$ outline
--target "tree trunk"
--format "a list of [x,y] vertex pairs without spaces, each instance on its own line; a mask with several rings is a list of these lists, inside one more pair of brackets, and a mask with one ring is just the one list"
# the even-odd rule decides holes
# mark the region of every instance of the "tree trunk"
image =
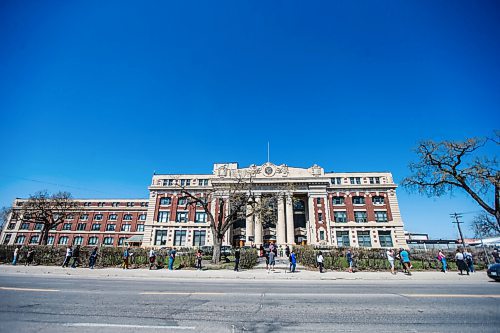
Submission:
[[212,263],[214,264],[218,264],[220,263],[221,255],[222,237],[220,237],[220,238],[216,235],[213,240],[214,240],[213,250]]
[[41,233],[40,238],[39,245],[47,245],[50,228],[46,225],[44,225],[42,230]]

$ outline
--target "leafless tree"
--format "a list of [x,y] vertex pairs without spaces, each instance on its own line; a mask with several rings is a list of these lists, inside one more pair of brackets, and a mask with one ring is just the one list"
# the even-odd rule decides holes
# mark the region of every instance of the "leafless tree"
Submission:
[[8,221],[12,208],[10,207],[2,207],[0,210],[0,230],[2,229],[4,225],[8,223]]
[[50,195],[49,195],[47,191],[40,191],[29,197],[26,201],[22,202],[22,205],[19,211],[17,212],[22,223],[42,224],[41,236],[39,239],[39,245],[46,245],[49,235],[49,231],[64,222],[64,220],[69,218],[75,215],[80,214],[79,203],[73,200],[71,194],[67,192],[60,192]]
[[[220,262],[221,256],[221,248],[224,237],[226,233],[237,221],[254,216],[258,216],[258,221],[264,221],[268,224],[275,224],[277,217],[276,210],[277,208],[275,203],[280,195],[284,195],[285,189],[289,189],[290,185],[285,185],[280,189],[275,189],[272,193],[260,196],[256,194],[258,187],[253,181],[253,176],[244,174],[238,174],[233,177],[214,180],[212,182],[212,188],[202,191],[195,192],[182,187],[181,194],[188,198],[186,206],[195,206],[202,207],[210,224],[213,246],[213,251],[212,262],[216,264]],[[214,203],[216,207],[213,212],[211,208]]]
[[481,238],[486,237],[492,237],[500,235],[500,228],[495,220],[492,215],[483,212],[474,218],[471,225],[471,229],[474,231],[475,237]]
[[490,143],[496,149],[500,143],[498,131],[494,137],[488,138],[471,138],[461,142],[449,141],[436,142],[432,141],[422,141],[416,149],[419,161],[409,165],[412,174],[403,180],[402,185],[411,190],[416,190],[430,196],[440,196],[446,193],[451,193],[455,189],[462,189],[489,214],[494,216],[498,227],[500,227],[500,174],[496,155],[490,157],[477,155],[478,150]]

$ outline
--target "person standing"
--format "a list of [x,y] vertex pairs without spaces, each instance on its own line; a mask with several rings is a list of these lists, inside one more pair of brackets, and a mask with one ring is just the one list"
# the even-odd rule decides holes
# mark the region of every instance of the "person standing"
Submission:
[[498,264],[500,263],[500,253],[498,249],[499,248],[494,248],[493,252],[492,253],[493,259],[494,257],[494,261],[497,265]]
[[440,261],[442,266],[441,271],[445,273],[446,273],[447,269],[447,262],[446,257],[443,253],[442,250],[440,250],[437,257],[438,261]]
[[291,273],[293,273],[295,272],[296,264],[296,256],[293,250],[293,248],[290,255],[290,269]]
[[240,255],[241,255],[240,250],[239,248],[236,248],[235,253],[235,262],[234,271],[238,272],[239,271]]
[[89,267],[90,269],[94,269],[98,255],[98,247],[94,247],[94,248],[91,253],[89,257]]
[[68,246],[66,250],[65,258],[62,265],[63,268],[68,267],[69,264],[72,256],[72,250],[70,246]]
[[197,270],[201,270],[202,268],[202,251],[199,249],[196,254],[196,268]]
[[125,269],[129,269],[129,265],[130,249],[129,247],[126,247],[123,253],[123,259],[122,268]]
[[455,258],[458,270],[460,271],[459,275],[463,275],[463,273],[464,269],[467,273],[467,275],[469,275],[469,271],[467,266],[465,262],[464,254],[463,254],[462,250],[458,249],[457,248]]
[[149,252],[149,270],[153,270],[152,269],[155,264],[156,260],[156,254],[153,248],[151,248]]
[[285,254],[288,259],[290,255],[290,247],[287,245],[285,249]]
[[17,263],[19,252],[20,246],[16,246],[16,247],[13,254],[13,258],[12,265],[16,265]]
[[346,258],[349,268],[349,273],[353,273],[353,256],[350,249],[348,249],[346,254]]
[[259,248],[259,257],[263,257],[264,255],[264,248],[262,244],[261,244]]
[[395,271],[394,262],[395,258],[395,254],[393,249],[388,249],[386,252],[387,260],[389,261],[391,272],[391,274],[395,275],[396,274]]
[[322,250],[321,252],[320,250],[317,256],[317,258],[316,258],[320,273],[323,273],[323,269],[324,265],[323,267],[324,263],[323,265],[324,259],[322,254]]
[[76,268],[76,266],[81,264],[80,261],[80,245],[76,245],[75,249],[72,251],[72,255],[73,261],[71,266],[72,268]]
[[466,250],[465,249],[464,255],[464,259],[470,273],[475,273],[474,267],[472,254],[470,251],[470,249]]
[[169,257],[168,268],[169,270],[173,270],[173,268],[175,260],[176,254],[176,250],[174,246],[169,252]]
[[279,247],[279,257],[283,257],[283,248],[281,244]]
[[275,252],[272,250],[271,249],[268,256],[269,260],[268,273],[270,270],[274,271],[275,263]]
[[25,266],[30,266],[28,265],[32,264],[34,257],[34,251],[35,253],[34,249],[28,248],[28,250],[26,260]]
[[411,263],[409,253],[406,249],[401,249],[400,252],[401,259],[403,263],[403,266],[405,270],[407,275],[412,275],[411,272]]

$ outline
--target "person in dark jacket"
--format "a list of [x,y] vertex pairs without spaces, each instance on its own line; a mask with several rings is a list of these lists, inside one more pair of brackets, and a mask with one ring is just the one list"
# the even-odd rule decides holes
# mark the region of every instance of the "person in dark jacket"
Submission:
[[72,268],[76,268],[77,265],[81,265],[80,260],[80,245],[77,245],[73,251],[72,255],[73,261],[71,266]]
[[98,253],[98,249],[96,246],[91,253],[89,259],[89,267],[90,269],[94,269],[95,264],[97,259]]
[[240,254],[240,250],[238,247],[235,251],[235,262],[234,271],[238,272],[239,270]]

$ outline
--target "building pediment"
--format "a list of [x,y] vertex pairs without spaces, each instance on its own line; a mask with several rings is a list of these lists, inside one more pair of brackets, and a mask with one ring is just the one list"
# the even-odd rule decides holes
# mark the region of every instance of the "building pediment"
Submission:
[[292,178],[315,177],[324,176],[324,169],[315,164],[309,168],[298,168],[290,167],[285,164],[277,165],[271,162],[268,162],[261,165],[253,164],[246,168],[238,168],[238,163],[221,163],[215,164],[213,172],[215,176],[222,178],[232,178],[236,177],[245,178]]

